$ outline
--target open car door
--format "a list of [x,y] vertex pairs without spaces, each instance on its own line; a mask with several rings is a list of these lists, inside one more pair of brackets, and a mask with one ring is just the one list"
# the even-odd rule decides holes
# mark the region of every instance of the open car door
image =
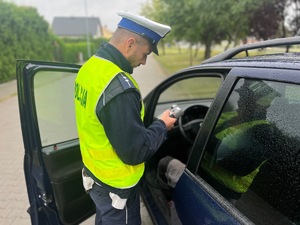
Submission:
[[76,65],[48,62],[27,61],[21,60],[16,64],[19,107],[22,132],[25,152],[24,159],[24,170],[30,206],[28,212],[31,217],[32,224],[78,224],[95,213],[94,204],[83,188],[81,175],[82,163],[76,126],[74,104],[74,80],[81,65]]

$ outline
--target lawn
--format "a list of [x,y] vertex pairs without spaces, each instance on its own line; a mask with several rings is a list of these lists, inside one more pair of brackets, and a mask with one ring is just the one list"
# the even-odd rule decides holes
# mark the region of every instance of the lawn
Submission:
[[[167,47],[166,45],[165,49],[165,53],[160,47],[159,49],[160,55],[155,57],[160,64],[165,70],[168,74],[172,74],[177,71],[186,67],[199,64],[204,60],[204,47],[200,48],[196,57],[194,49],[192,54],[190,55],[190,49],[185,47],[180,48],[180,49],[175,46]],[[249,50],[248,52],[249,56],[278,53],[287,51],[285,47],[273,47],[275,48],[257,49]],[[211,55],[212,56],[216,55],[224,51],[220,46],[212,50]],[[299,52],[300,48],[294,46],[289,49],[290,52]],[[245,51],[235,56],[235,57],[239,58],[241,57],[245,57]],[[192,55],[194,57],[189,56]]]
[[[204,57],[204,50],[202,47],[198,52],[196,57],[195,55],[194,57],[195,51],[194,49],[192,54],[190,54],[189,48],[182,48],[180,49],[176,47],[166,47],[164,53],[162,49],[159,49],[160,54],[159,56],[155,56],[157,60],[166,71],[167,73],[171,73],[171,74],[177,71],[186,67],[199,64],[204,60],[203,55]],[[220,51],[213,50],[211,55],[214,55],[220,52]],[[190,55],[194,56],[190,57]]]

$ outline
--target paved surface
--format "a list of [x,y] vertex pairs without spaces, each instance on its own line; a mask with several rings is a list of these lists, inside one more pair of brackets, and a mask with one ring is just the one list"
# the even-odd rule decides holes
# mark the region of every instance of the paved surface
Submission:
[[[16,80],[6,83],[0,85],[0,127],[1,131],[0,136],[0,213],[0,225],[27,225],[31,223],[29,215],[26,211],[29,205],[28,201],[23,170],[23,157],[24,153],[22,137],[20,125],[18,106]],[[159,66],[157,62],[150,56],[146,66],[142,66],[136,69],[133,75],[139,84],[144,97],[156,84],[167,77],[164,72]],[[151,225],[152,223],[147,213],[143,204],[142,205],[142,215],[143,225]],[[81,224],[84,225],[94,224],[94,218],[91,218]]]

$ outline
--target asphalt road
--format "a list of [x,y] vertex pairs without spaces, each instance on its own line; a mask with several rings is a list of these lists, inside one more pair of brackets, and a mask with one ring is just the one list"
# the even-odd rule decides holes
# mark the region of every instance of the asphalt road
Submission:
[[[0,140],[0,193],[0,225],[27,225],[31,223],[29,215],[26,211],[29,206],[23,170],[23,156],[24,154],[18,107],[17,93],[16,80],[6,83],[0,85],[0,127],[1,131]],[[146,66],[141,66],[135,69],[133,75],[139,84],[143,97],[156,85],[166,78],[166,74],[152,56],[150,54]],[[152,223],[142,203],[142,215],[143,225],[151,225]],[[93,225],[94,219],[90,218],[81,225]]]

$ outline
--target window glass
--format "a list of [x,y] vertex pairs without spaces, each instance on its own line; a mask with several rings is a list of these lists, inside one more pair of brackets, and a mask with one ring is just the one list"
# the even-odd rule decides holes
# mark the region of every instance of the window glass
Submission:
[[299,174],[300,168],[300,89],[299,85],[266,81],[240,79],[226,103],[205,150],[199,169],[199,174],[238,209],[256,224],[300,224],[300,178]]
[[201,105],[206,105],[204,106],[209,107],[212,99],[214,98],[222,82],[222,79],[221,75],[215,75],[200,76],[199,77],[187,78],[183,80],[178,81],[169,87],[161,93],[155,110],[154,117],[158,117],[161,113],[172,105],[177,104],[180,108],[184,109],[192,105],[199,104],[199,100],[201,100]]
[[74,82],[76,75],[76,73],[54,71],[42,71],[35,74],[34,85],[34,92],[38,123],[41,138],[42,146],[46,146],[77,138],[78,137],[77,132],[75,119],[74,98]]
[[214,98],[216,93],[220,86],[222,80],[221,77],[194,77],[177,82],[171,86],[161,94],[158,103],[185,100],[202,99],[206,98],[209,99]]

